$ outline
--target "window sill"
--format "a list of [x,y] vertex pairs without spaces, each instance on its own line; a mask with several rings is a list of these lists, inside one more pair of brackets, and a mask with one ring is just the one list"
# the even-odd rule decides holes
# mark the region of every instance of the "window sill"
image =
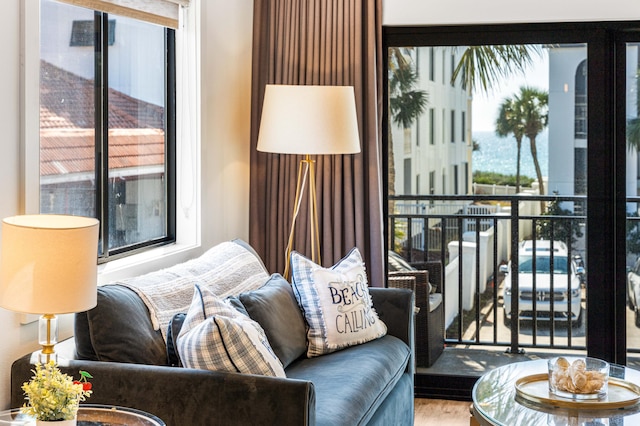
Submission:
[[154,248],[147,251],[106,263],[98,266],[98,285],[102,285],[116,280],[144,274],[171,266],[188,260],[196,256],[201,254],[201,246],[196,244],[173,244]]

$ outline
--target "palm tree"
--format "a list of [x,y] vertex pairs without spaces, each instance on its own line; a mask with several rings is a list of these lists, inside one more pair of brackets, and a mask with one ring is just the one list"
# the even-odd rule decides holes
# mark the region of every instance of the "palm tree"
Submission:
[[516,193],[520,193],[520,175],[521,153],[521,146],[524,135],[524,126],[521,119],[518,106],[513,98],[505,98],[501,104],[498,116],[496,120],[496,134],[501,137],[505,137],[511,134],[513,134],[517,144],[517,157],[516,180]]
[[[528,66],[532,64],[534,55],[540,56],[541,48],[537,45],[487,45],[483,46],[471,46],[465,47],[461,57],[452,74],[451,82],[454,82],[461,75],[467,92],[467,111],[472,111],[473,92],[480,88],[482,92],[487,93],[493,88],[499,86],[502,81],[516,73],[524,73]],[[469,115],[467,140],[471,141],[472,115]],[[467,158],[470,165],[472,158]]]
[[527,67],[532,64],[534,54],[539,55],[542,49],[537,45],[489,45],[485,46],[470,46],[466,47],[452,75],[452,81],[455,81],[461,74],[468,93],[473,93],[477,88],[486,93],[492,88],[497,86],[504,79],[518,72],[524,73]]
[[544,194],[544,183],[537,155],[536,138],[539,133],[547,126],[548,120],[548,92],[530,87],[524,86],[520,88],[520,93],[514,98],[522,116],[522,122],[524,134],[530,141],[530,146],[531,154],[533,159],[541,195]]
[[[410,57],[410,49],[404,49],[392,46],[389,50],[389,113],[394,123],[407,130],[424,111],[428,101],[428,97],[426,91],[414,89],[419,80]],[[393,152],[393,141],[391,127],[389,125],[388,138],[389,195],[393,196],[395,192],[395,162]]]

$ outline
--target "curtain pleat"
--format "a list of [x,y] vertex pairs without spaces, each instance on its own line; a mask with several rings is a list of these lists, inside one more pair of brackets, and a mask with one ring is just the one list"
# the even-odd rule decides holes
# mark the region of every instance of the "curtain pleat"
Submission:
[[[384,258],[380,129],[382,113],[382,85],[378,77],[382,71],[381,40],[381,0],[254,0],[254,23],[251,132],[250,243],[263,258],[268,269],[273,272],[284,271],[285,251],[293,212],[299,156],[265,153],[256,150],[265,84],[334,85],[354,85],[362,150],[360,154],[350,155],[316,156],[316,175],[322,264],[331,266],[355,246],[364,254],[371,285],[382,286],[384,282]],[[297,222],[294,249],[306,255],[310,254],[307,192],[305,192]]]

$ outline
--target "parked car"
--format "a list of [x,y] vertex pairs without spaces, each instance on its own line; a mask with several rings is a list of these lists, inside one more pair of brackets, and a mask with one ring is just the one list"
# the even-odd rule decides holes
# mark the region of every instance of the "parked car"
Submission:
[[639,305],[640,299],[640,258],[639,256],[632,268],[627,272],[627,306],[634,312],[635,320],[635,325],[640,328],[640,309]]
[[[520,243],[518,253],[519,319],[534,320],[551,320],[552,316],[557,320],[566,320],[570,318],[573,326],[581,326],[583,319],[583,311],[581,301],[581,276],[584,276],[584,268],[577,265],[575,259],[568,259],[568,251],[565,243],[558,241],[551,242],[547,240],[541,240],[535,241],[535,256],[533,250],[533,240],[526,240]],[[512,278],[511,273],[511,263],[500,267],[501,272],[505,273],[503,298],[504,304],[504,322],[508,327],[511,323]],[[553,265],[551,265],[551,251],[553,247]],[[551,284],[553,280],[553,297],[551,294]],[[534,276],[535,278],[535,292],[534,289]],[[551,304],[553,298],[553,311]]]

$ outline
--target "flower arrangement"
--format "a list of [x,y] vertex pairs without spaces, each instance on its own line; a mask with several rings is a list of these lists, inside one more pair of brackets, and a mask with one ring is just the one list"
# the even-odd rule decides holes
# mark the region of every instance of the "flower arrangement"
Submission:
[[87,380],[93,377],[85,371],[80,371],[81,379],[74,381],[72,377],[60,371],[55,361],[50,361],[43,365],[38,363],[33,371],[34,375],[30,381],[23,383],[22,388],[28,401],[21,409],[23,413],[34,416],[38,420],[46,421],[71,420],[75,418],[79,407],[79,403],[83,401],[91,395],[91,383]]

